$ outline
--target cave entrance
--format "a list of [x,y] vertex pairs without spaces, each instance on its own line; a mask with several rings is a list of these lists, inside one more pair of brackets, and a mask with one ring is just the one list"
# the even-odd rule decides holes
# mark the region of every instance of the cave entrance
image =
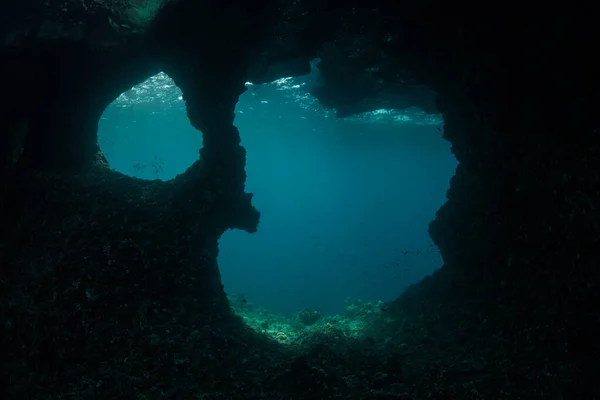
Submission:
[[104,153],[111,168],[126,175],[142,179],[152,180],[157,179],[166,181],[186,171],[199,157],[199,150],[202,146],[202,134],[189,123],[181,91],[167,74],[161,72],[123,93],[107,107],[100,119],[98,129],[98,139],[100,148]]
[[[234,310],[253,328],[272,334],[275,339],[285,343],[298,332],[298,324],[322,328],[332,317],[347,324],[348,329],[359,332],[366,315],[378,314],[410,284],[416,283],[442,265],[442,260],[427,231],[428,225],[442,204],[457,163],[450,150],[450,144],[442,138],[442,120],[440,115],[428,114],[417,108],[395,111],[383,109],[339,119],[309,94],[313,76],[280,79],[263,85],[247,84],[248,90],[237,103],[235,124],[239,128],[247,155],[247,191],[254,194],[253,204],[262,212],[258,233],[228,230],[220,240],[219,263],[222,279]],[[198,150],[202,145],[202,136],[189,122],[180,90],[166,74],[160,73],[119,96],[105,111],[99,123],[99,144],[112,168],[127,175],[143,179],[168,180],[183,172],[198,159]]]
[[311,76],[281,79],[264,85],[247,84],[248,90],[237,104],[235,125],[239,128],[243,144],[247,151],[247,191],[254,194],[253,203],[262,214],[257,234],[250,234],[240,231],[227,231],[220,240],[219,263],[222,279],[234,310],[259,329],[268,332],[270,326],[278,336],[286,322],[275,314],[311,323],[315,310],[324,317],[339,314],[358,318],[369,312],[379,313],[410,284],[416,283],[442,265],[440,254],[428,235],[428,224],[446,199],[445,194],[457,165],[448,142],[442,138],[442,115],[427,114],[417,108],[403,111],[379,110],[338,120],[331,111],[323,109],[309,93]]

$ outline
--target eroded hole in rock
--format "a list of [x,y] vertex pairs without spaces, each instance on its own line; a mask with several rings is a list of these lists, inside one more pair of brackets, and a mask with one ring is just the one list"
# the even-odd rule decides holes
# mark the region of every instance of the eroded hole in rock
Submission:
[[429,223],[445,200],[445,194],[457,163],[450,150],[450,144],[442,138],[442,121],[439,115],[427,114],[416,108],[400,111],[380,110],[338,120],[307,93],[312,76],[278,80],[264,85],[247,84],[249,90],[242,96],[237,106],[235,123],[238,127],[247,153],[247,191],[254,194],[253,203],[262,212],[258,233],[250,234],[240,231],[227,231],[220,241],[219,263],[224,285],[235,311],[243,316],[250,326],[273,335],[278,341],[285,342],[298,335],[297,322],[315,329],[333,320],[339,327],[358,330],[366,315],[379,315],[385,311],[387,302],[396,298],[408,285],[416,283],[442,265],[442,260],[427,231]]
[[199,158],[199,150],[202,146],[202,136],[189,122],[181,91],[169,76],[162,72],[153,76],[122,94],[106,108],[99,122],[98,131],[99,144],[111,167],[117,171],[127,175],[143,179],[151,179],[169,180],[182,173],[195,161]]

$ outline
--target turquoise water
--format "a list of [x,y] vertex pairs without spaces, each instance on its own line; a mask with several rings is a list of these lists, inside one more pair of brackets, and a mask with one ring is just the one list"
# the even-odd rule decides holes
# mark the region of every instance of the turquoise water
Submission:
[[[457,163],[450,151],[450,144],[442,139],[442,128],[436,124],[382,122],[367,118],[353,121],[338,120],[278,92],[250,90],[243,95],[238,104],[235,122],[247,151],[247,191],[255,194],[253,204],[262,212],[258,232],[253,234],[237,231],[227,231],[220,241],[219,263],[225,290],[232,296],[243,296],[251,304],[277,312],[288,314],[307,307],[319,308],[324,315],[341,312],[345,299],[390,300],[396,297],[410,284],[418,281],[442,265],[442,261],[427,232],[428,223],[445,200],[445,194]],[[99,142],[112,168],[126,174],[146,179],[172,179],[197,159],[202,142],[200,133],[190,125],[182,102],[168,105],[152,102],[141,104],[120,104],[116,102],[107,108],[99,124]]]

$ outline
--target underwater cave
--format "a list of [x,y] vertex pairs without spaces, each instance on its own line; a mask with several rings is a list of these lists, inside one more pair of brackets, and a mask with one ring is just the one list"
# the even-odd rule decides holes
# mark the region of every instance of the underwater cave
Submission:
[[[149,399],[496,399],[500,398],[589,399],[600,397],[594,369],[600,333],[599,282],[600,129],[597,118],[600,61],[592,57],[600,28],[597,10],[547,4],[541,9],[533,5],[497,8],[494,19],[483,19],[490,4],[423,2],[356,2],[302,1],[226,2],[185,0],[31,1],[5,3],[0,20],[0,65],[7,101],[0,111],[0,168],[2,176],[0,227],[0,396],[12,399],[144,398]],[[370,209],[368,216],[391,224],[384,229],[349,226],[375,244],[395,221],[385,210],[403,207],[406,195],[398,165],[409,160],[402,122],[416,110],[425,118],[442,118],[413,131],[410,143],[450,143],[441,152],[456,171],[427,232],[440,253],[439,268],[409,285],[385,282],[398,293],[386,302],[344,304],[361,333],[335,316],[323,317],[310,308],[295,314],[295,328],[290,330],[265,310],[253,310],[262,319],[248,320],[252,296],[227,296],[227,286],[260,281],[262,272],[251,251],[267,259],[281,249],[260,248],[261,229],[282,240],[303,221],[310,231],[330,218],[315,212],[325,205],[317,193],[342,189],[345,202],[329,209],[339,212],[331,238],[340,236],[339,220],[349,220],[341,211],[357,209],[357,202]],[[324,135],[325,123],[287,115],[283,107],[300,105],[281,92],[263,93],[275,82],[301,82],[317,67],[319,75],[310,79],[302,98],[321,111],[329,127],[342,125],[337,134]],[[179,114],[177,122],[150,104],[128,105],[123,92],[168,77]],[[397,119],[392,144],[382,125],[364,120],[381,114]],[[386,190],[370,197],[358,183],[362,180]],[[312,218],[302,218],[297,205],[314,202]],[[187,154],[168,161],[153,158],[158,152]],[[289,197],[264,197],[272,184]],[[390,173],[368,174],[379,162],[388,167]],[[310,261],[297,266],[296,275],[310,274]],[[297,155],[315,150],[313,156],[313,165]],[[303,246],[287,244],[303,256],[310,254]],[[377,274],[378,262],[366,266],[369,276]],[[229,266],[236,251],[237,270]],[[402,244],[388,233],[389,244]],[[279,121],[269,133],[269,119]],[[340,143],[355,152],[340,152]],[[376,247],[373,258],[385,253]]]
[[[310,93],[318,79],[317,63],[313,62],[313,71],[306,75],[283,78],[259,86],[246,82],[247,90],[237,103],[235,124],[240,131],[241,143],[248,152],[245,169],[247,173],[246,190],[253,194],[253,204],[261,211],[260,229],[254,234],[231,230],[220,238],[218,264],[225,290],[238,313],[252,313],[257,326],[262,326],[265,320],[293,315],[291,323],[308,310],[320,316],[335,316],[360,303],[378,314],[409,285],[419,281],[443,265],[439,252],[428,235],[427,226],[445,200],[445,193],[457,165],[447,141],[442,138],[441,115],[413,108],[400,111],[381,109],[337,119],[332,111],[321,107]],[[202,146],[200,133],[190,125],[180,90],[166,74],[159,73],[119,96],[103,113],[98,127],[98,143],[111,168],[129,176],[167,181],[182,173],[199,158],[198,151]]]

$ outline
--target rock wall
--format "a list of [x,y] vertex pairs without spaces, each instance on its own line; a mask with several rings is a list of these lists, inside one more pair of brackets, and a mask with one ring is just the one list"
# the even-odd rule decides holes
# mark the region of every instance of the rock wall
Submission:
[[[25,28],[15,22],[0,51],[0,70],[7,79],[4,94],[8,104],[0,111],[2,179],[0,250],[0,310],[4,326],[0,342],[7,398],[69,397],[126,398],[142,393],[147,398],[188,398],[198,385],[226,392],[227,384],[214,376],[219,369],[235,375],[243,358],[246,373],[262,365],[255,346],[262,346],[228,310],[216,264],[218,238],[229,227],[255,231],[259,215],[245,191],[245,153],[233,122],[233,110],[246,80],[259,81],[305,71],[310,59],[320,57],[321,85],[313,92],[322,102],[347,114],[392,103],[399,107],[418,105],[431,110],[431,92],[444,119],[444,131],[460,164],[448,192],[448,199],[429,228],[442,253],[446,266],[408,291],[390,307],[390,316],[419,328],[422,334],[406,337],[407,345],[430,349],[428,364],[443,353],[443,362],[434,373],[454,365],[456,374],[472,373],[482,382],[477,390],[496,398],[505,390],[532,398],[564,395],[586,399],[595,394],[589,364],[598,354],[598,274],[599,128],[595,115],[599,90],[592,38],[598,36],[595,10],[544,8],[545,18],[540,18],[540,9],[521,5],[517,14],[508,4],[479,6],[426,2],[361,4],[314,1],[246,3],[181,0],[163,9],[146,34],[116,34],[101,10],[92,15],[79,8],[52,30],[46,27],[58,17],[36,10],[36,17],[46,29]],[[161,69],[168,73],[182,90],[191,123],[205,135],[200,161],[171,183],[145,182],[123,176],[108,169],[96,143],[97,120],[106,106],[122,92]],[[466,352],[477,352],[481,364],[455,367]],[[395,335],[400,328],[391,323],[378,334]],[[15,19],[24,15],[25,8],[13,7]]]

